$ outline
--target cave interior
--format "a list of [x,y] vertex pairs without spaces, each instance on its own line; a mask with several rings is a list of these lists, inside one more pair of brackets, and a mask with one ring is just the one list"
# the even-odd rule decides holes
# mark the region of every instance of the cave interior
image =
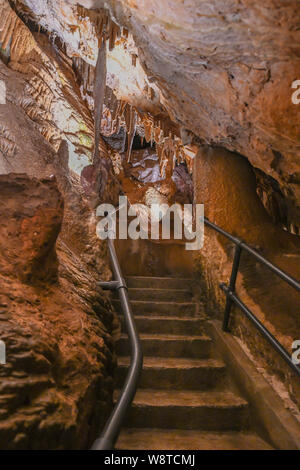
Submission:
[[[151,237],[150,222],[152,205],[174,206],[180,213],[187,206],[192,209],[190,223],[194,227],[196,206],[203,206],[207,219],[247,244],[294,279],[300,282],[300,14],[298,1],[266,0],[211,0],[139,0],[0,0],[0,346],[5,344],[6,358],[0,365],[0,450],[89,449],[103,430],[128,371],[131,355],[118,293],[104,290],[98,284],[114,279],[107,241],[99,236],[100,205],[115,208],[117,225],[121,224],[120,198],[126,198],[126,231],[138,216],[134,237],[117,236],[114,245],[143,347],[144,365],[136,396],[116,444],[116,449],[225,450],[300,449],[300,379],[236,305],[232,305],[227,334],[221,329],[226,299],[219,285],[230,281],[235,245],[205,224],[201,248],[186,250],[187,241],[172,230],[169,237],[163,237],[160,217],[158,238]],[[300,293],[243,250],[234,291],[291,356],[300,341]]]

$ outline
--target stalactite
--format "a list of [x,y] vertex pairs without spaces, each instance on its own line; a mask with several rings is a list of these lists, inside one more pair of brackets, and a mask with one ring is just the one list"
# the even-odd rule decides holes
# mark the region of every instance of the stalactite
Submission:
[[98,33],[99,37],[102,38],[102,36],[105,30],[106,30],[107,20],[107,15],[102,12],[100,14],[100,22],[99,20],[97,21]]
[[127,133],[129,132],[130,122],[130,105],[126,103],[125,104],[123,113],[125,124],[125,125]]
[[148,116],[148,119],[144,121],[145,134],[145,138],[148,143],[151,141],[152,129],[153,124],[151,120]]
[[158,125],[156,128],[155,126],[154,133],[154,139],[156,144],[158,144],[161,140],[161,129]]
[[132,59],[132,64],[135,68],[136,67],[137,61],[138,56],[135,54],[133,54],[131,55]]
[[133,106],[131,106],[130,109],[130,118],[129,129],[127,133],[128,137],[127,156],[127,162],[129,162],[131,158],[132,146],[136,131],[137,115],[137,114]]
[[117,37],[120,36],[120,29],[112,20],[111,22],[110,32],[109,41],[109,49],[112,50],[114,48]]
[[154,90],[149,86],[148,85],[147,95],[149,100],[152,101],[154,99],[155,95]]
[[114,24],[109,18],[108,33],[108,39],[109,51],[112,51],[114,47],[115,37],[114,28]]

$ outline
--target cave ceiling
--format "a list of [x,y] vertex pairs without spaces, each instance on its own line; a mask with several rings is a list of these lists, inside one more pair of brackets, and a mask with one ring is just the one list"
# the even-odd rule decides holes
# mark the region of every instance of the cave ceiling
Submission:
[[[79,86],[79,100],[84,104],[77,106],[73,98],[71,104],[82,117],[83,111],[87,116],[68,133],[59,122],[59,105],[53,105],[55,118],[55,132],[45,128],[43,134],[56,145],[64,134],[75,148],[73,154],[81,154],[82,164],[74,158],[73,167],[79,172],[91,157],[93,129],[93,95],[94,69],[102,35],[105,30],[108,38],[107,71],[106,86],[114,93],[110,103],[105,103],[101,134],[108,138],[119,131],[119,126],[124,126],[130,138],[136,133],[155,143],[160,163],[160,175],[168,175],[167,165],[174,166],[174,161],[186,161],[191,168],[190,156],[194,156],[195,146],[202,143],[221,146],[246,157],[254,168],[266,175],[263,185],[270,180],[277,184],[286,206],[288,224],[300,225],[300,158],[299,107],[292,103],[292,84],[300,75],[300,23],[298,1],[267,0],[263,2],[246,0],[214,1],[210,2],[190,0],[162,1],[104,0],[76,1],[21,0],[9,2],[37,44],[44,41],[42,52],[47,54],[46,40],[54,45],[56,53],[60,58],[60,66],[69,67]],[[17,30],[3,15],[1,24],[2,36],[1,41],[7,47],[11,39],[11,52],[19,56],[9,65],[19,71],[21,62],[25,60],[20,48],[23,39],[15,39]],[[53,63],[53,54],[48,45],[48,55]],[[64,88],[71,88],[69,76]],[[126,160],[131,159],[127,149]]]

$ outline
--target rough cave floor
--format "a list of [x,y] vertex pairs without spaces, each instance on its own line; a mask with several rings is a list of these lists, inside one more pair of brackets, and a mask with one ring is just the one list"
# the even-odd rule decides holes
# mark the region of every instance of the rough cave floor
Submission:
[[[190,279],[149,277],[132,277],[127,278],[130,299],[141,337],[144,354],[144,365],[138,391],[124,428],[117,443],[117,449],[130,449],[173,450],[177,449],[238,450],[271,449],[270,445],[261,438],[253,428],[251,421],[249,404],[236,390],[225,365],[218,357],[215,344],[206,332],[206,316],[204,307],[193,301]],[[130,350],[126,334],[122,335],[117,345],[118,359],[118,367],[116,388],[120,388],[124,381],[129,363]],[[119,300],[114,300],[116,308],[120,312]]]

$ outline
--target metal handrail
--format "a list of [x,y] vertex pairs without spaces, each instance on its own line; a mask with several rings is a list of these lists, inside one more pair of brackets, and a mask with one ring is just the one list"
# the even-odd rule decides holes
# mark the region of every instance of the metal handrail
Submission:
[[232,304],[234,303],[244,312],[246,316],[254,325],[280,355],[296,374],[300,377],[300,368],[292,360],[289,354],[286,350],[260,321],[246,305],[240,300],[235,291],[237,275],[239,270],[241,254],[243,250],[247,252],[268,268],[287,283],[300,292],[300,283],[277,266],[269,261],[243,241],[227,232],[215,224],[211,222],[205,216],[203,219],[205,224],[222,235],[227,238],[236,245],[229,284],[221,283],[220,288],[226,293],[226,302],[222,329],[228,332],[228,327]]
[[94,443],[91,450],[113,450],[128,410],[134,398],[142,368],[143,362],[143,357],[141,345],[133,314],[131,308],[128,296],[127,287],[121,271],[114,245],[113,240],[108,237],[108,244],[112,265],[115,280],[110,282],[100,282],[99,285],[103,288],[109,290],[118,290],[119,297],[124,315],[126,329],[128,334],[131,350],[131,358],[129,370],[126,377],[125,383],[115,406],[103,430],[101,435]]

